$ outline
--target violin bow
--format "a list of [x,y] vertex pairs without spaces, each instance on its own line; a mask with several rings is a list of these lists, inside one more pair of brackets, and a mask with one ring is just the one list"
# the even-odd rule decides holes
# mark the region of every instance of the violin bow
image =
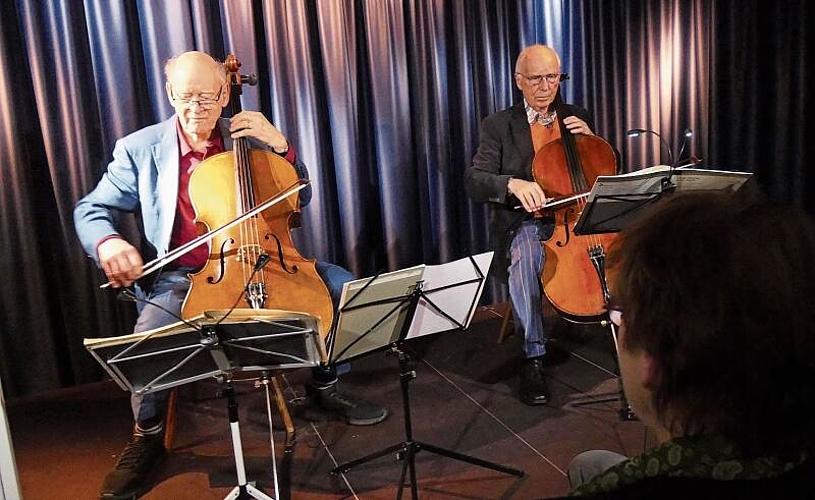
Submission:
[[[311,181],[300,178],[297,182],[276,196],[269,199],[230,222],[216,229],[202,235],[177,248],[161,257],[150,262],[145,265],[142,272],[137,279],[147,275],[188,253],[194,248],[202,243],[210,240],[219,234],[283,200],[295,193],[306,187]],[[103,289],[110,287],[113,282],[108,282],[99,286]]]

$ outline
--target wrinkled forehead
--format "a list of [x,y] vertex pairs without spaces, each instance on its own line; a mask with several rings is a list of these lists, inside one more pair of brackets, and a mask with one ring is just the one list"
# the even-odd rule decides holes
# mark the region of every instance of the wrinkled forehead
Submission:
[[551,56],[545,53],[532,53],[522,60],[520,66],[523,73],[531,75],[540,75],[560,72],[560,66],[557,58]]
[[534,46],[526,49],[520,54],[517,63],[517,70],[526,74],[547,74],[560,72],[560,63],[559,58],[553,49],[543,46]]
[[220,78],[217,72],[203,70],[183,73],[176,73],[169,82],[174,90],[179,93],[194,92],[211,92],[215,93],[219,91],[223,85],[223,81]]

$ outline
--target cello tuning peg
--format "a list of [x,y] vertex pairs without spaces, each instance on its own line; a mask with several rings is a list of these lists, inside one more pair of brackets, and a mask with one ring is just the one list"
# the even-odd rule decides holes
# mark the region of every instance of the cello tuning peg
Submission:
[[254,74],[251,74],[247,75],[240,75],[241,83],[243,84],[247,84],[251,86],[255,86],[258,82],[258,77]]

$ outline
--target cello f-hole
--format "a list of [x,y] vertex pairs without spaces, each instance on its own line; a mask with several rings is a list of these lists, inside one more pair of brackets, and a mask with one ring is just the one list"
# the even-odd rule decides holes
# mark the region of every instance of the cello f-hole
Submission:
[[563,247],[569,243],[570,239],[570,224],[569,215],[575,212],[570,208],[563,211],[563,215],[564,219],[563,223],[565,234],[565,241],[557,241],[556,244],[559,247]]
[[226,252],[226,248],[227,244],[234,244],[234,239],[230,238],[222,243],[219,253],[219,261],[220,265],[219,272],[217,279],[215,279],[211,276],[207,277],[207,282],[211,284],[217,284],[223,279],[225,272]]
[[265,238],[268,240],[273,238],[277,247],[278,260],[282,269],[289,274],[294,274],[298,272],[298,268],[296,264],[289,268],[284,259],[284,254],[282,244],[278,237],[274,234],[266,234]]

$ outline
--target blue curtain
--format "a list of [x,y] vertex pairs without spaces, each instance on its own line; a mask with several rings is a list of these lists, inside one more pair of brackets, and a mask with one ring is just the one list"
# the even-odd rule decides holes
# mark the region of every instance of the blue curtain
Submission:
[[[524,45],[542,42],[556,47],[571,78],[562,89],[567,100],[587,107],[595,117],[597,131],[622,152],[625,171],[664,161],[659,143],[628,140],[624,131],[635,126],[657,130],[676,148],[675,139],[686,126],[696,131],[688,151],[713,160],[718,167],[751,169],[773,193],[802,205],[812,203],[803,124],[806,116],[806,50],[813,45],[807,2],[608,0],[396,0],[254,1],[10,0],[0,3],[0,265],[0,374],[9,397],[99,379],[102,373],[81,345],[81,338],[127,334],[133,321],[132,305],[116,302],[113,293],[98,290],[102,275],[80,250],[71,219],[73,204],[93,187],[106,167],[115,139],[172,114],[164,92],[163,63],[168,57],[195,48],[222,58],[234,52],[243,63],[242,72],[258,74],[259,85],[244,90],[243,108],[262,110],[292,141],[311,170],[315,195],[294,235],[302,254],[344,265],[361,277],[420,263],[437,264],[489,249],[487,208],[467,200],[460,182],[477,146],[480,119],[511,104],[520,98],[512,79],[515,56]],[[503,289],[492,287],[486,300],[502,301]]]

